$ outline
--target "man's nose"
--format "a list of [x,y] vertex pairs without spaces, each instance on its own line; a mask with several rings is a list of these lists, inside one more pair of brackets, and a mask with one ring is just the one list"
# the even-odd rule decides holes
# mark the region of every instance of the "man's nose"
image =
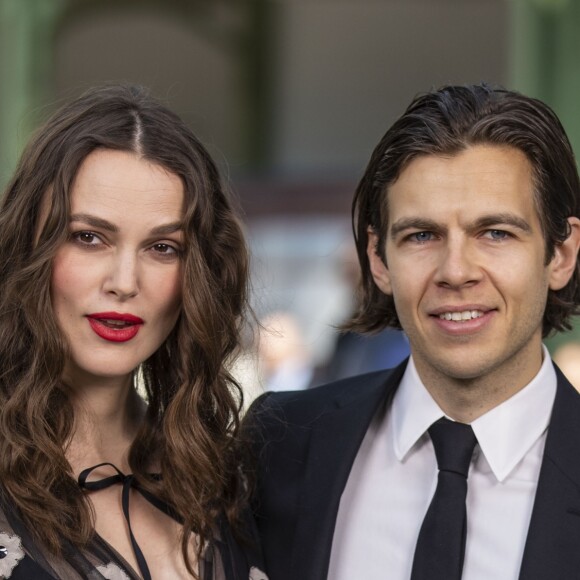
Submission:
[[115,296],[120,300],[126,300],[137,295],[139,290],[138,261],[134,253],[129,251],[120,251],[111,256],[103,287],[104,291]]
[[435,281],[438,285],[455,289],[475,284],[480,281],[482,274],[480,266],[478,263],[476,253],[470,240],[462,239],[449,239],[448,242],[441,250],[435,275]]

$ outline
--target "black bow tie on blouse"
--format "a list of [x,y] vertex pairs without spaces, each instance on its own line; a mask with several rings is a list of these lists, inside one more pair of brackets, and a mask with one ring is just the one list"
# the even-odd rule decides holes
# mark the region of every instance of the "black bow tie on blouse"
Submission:
[[[78,483],[81,488],[90,491],[99,491],[116,484],[122,484],[122,507],[124,516],[128,526],[132,548],[142,576],[144,580],[151,580],[151,575],[144,556],[134,536],[130,522],[129,503],[130,492],[131,488],[135,489],[147,500],[158,509],[178,521],[182,521],[176,515],[174,511],[165,503],[141,487],[133,474],[124,475],[114,464],[105,462],[86,469],[81,472],[78,478]],[[95,481],[86,481],[93,471],[104,466],[110,466],[117,474]],[[150,474],[151,479],[161,480],[161,474]]]

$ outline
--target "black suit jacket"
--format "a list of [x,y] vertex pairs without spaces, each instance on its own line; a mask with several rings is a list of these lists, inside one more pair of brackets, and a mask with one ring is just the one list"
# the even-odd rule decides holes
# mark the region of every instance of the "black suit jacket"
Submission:
[[[246,425],[254,442],[257,462],[256,489],[253,505],[261,538],[267,572],[271,580],[323,580],[327,578],[332,542],[340,499],[362,440],[376,411],[391,400],[406,366],[406,361],[395,369],[362,375],[307,391],[265,394],[256,401],[249,412]],[[519,580],[565,580],[580,579],[580,396],[558,370],[558,385]]]

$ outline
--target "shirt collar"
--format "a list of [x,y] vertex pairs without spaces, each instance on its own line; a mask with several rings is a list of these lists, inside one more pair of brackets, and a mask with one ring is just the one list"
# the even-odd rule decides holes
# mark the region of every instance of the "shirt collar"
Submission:
[[[542,435],[548,426],[557,386],[557,377],[547,349],[543,346],[543,362],[539,372],[529,384],[503,403],[487,412],[472,423],[473,430],[477,438],[480,449],[497,479],[503,481]],[[413,446],[426,434],[428,428],[436,421],[445,415],[426,389],[421,380],[411,357],[394,398],[391,411],[394,435],[394,451],[398,460],[402,462]]]

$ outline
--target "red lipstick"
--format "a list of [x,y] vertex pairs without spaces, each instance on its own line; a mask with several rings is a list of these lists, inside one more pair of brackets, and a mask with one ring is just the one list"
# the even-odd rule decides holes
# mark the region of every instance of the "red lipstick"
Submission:
[[87,318],[92,330],[102,339],[112,342],[127,342],[135,337],[144,323],[142,319],[131,314],[112,312],[103,312],[101,313],[94,313],[87,315]]

